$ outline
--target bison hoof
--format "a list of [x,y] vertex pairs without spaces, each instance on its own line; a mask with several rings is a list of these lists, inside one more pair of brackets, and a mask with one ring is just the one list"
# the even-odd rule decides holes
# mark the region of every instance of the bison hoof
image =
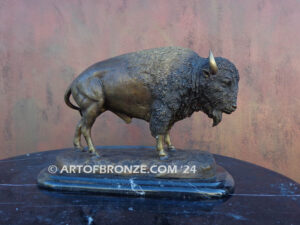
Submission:
[[92,154],[96,154],[97,152],[96,153],[95,149],[89,149],[88,152]]
[[101,157],[98,153],[94,152],[96,153],[92,153],[92,159],[100,159]]
[[84,151],[84,148],[81,146],[74,146],[74,150],[77,151]]
[[82,152],[88,152],[88,149],[86,148],[82,148]]
[[100,155],[98,154],[99,153],[94,150],[94,151],[89,150],[89,152],[92,156],[93,157],[98,157],[99,159]]
[[161,160],[167,159],[168,157],[167,153],[163,150],[159,151],[159,156]]
[[173,145],[169,145],[171,146],[168,146],[168,150],[171,151],[176,151],[176,149]]
[[160,156],[160,160],[164,160],[168,159],[168,155],[164,155],[166,156]]

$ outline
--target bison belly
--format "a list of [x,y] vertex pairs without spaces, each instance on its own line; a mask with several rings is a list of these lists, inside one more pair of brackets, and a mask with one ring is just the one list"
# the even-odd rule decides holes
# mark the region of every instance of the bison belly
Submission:
[[149,89],[136,77],[130,76],[124,71],[116,71],[116,70],[108,73],[101,79],[104,90],[105,100],[105,105],[106,109],[116,113],[121,113],[131,118],[137,118],[149,121],[150,117],[150,110],[152,102],[151,94]]

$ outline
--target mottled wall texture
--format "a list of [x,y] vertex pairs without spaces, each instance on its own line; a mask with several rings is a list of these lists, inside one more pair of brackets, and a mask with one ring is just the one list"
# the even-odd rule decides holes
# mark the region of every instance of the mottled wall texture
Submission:
[[[210,47],[216,56],[223,56],[235,63],[240,73],[240,88],[237,111],[230,115],[224,115],[222,123],[215,128],[211,127],[212,121],[200,112],[187,119],[176,124],[172,131],[173,141],[176,147],[202,149],[251,162],[279,172],[300,182],[300,21],[300,1],[288,0],[283,1],[277,0],[270,1],[214,0],[209,1],[193,0],[112,0],[91,0],[87,1],[73,0],[0,0],[0,7],[0,159],[22,154],[60,148],[71,147],[75,125],[80,117],[78,113],[65,105],[63,99],[64,92],[72,80],[87,67],[95,62],[120,54],[148,48],[173,45],[191,48],[202,56],[207,56]],[[147,122],[135,120],[129,126],[110,112],[105,112],[96,122],[93,132],[96,145],[153,145],[154,141],[150,134]]]

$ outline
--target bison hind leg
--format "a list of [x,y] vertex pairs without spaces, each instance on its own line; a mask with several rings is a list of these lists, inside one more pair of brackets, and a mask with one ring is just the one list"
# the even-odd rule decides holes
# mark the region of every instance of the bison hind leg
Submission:
[[102,99],[101,101],[95,102],[92,103],[87,109],[83,111],[82,122],[81,128],[81,132],[83,135],[85,139],[88,146],[88,151],[93,154],[96,155],[98,155],[95,149],[91,136],[91,129],[96,119],[99,115],[105,111],[104,107],[103,106],[104,101]]
[[75,150],[79,150],[83,151],[84,150],[81,144],[81,132],[82,122],[82,118],[78,123],[75,130],[75,134],[74,136],[73,143]]

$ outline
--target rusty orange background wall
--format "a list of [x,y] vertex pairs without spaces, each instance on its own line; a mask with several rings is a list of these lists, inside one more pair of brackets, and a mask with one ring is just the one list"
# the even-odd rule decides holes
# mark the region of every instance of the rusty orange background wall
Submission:
[[[256,1],[222,0],[218,1],[144,0],[83,1],[77,0],[18,0],[0,0],[0,140],[1,146],[0,157],[4,158],[27,153],[59,148],[71,147],[73,132],[79,117],[78,112],[72,110],[65,105],[63,99],[64,92],[76,75],[95,62],[124,53],[148,48],[171,45],[188,47],[207,57],[209,49],[213,49],[215,56],[223,56],[234,62],[239,70],[241,79],[237,111],[230,116],[224,115],[222,124],[215,128],[211,128],[212,122],[201,112],[195,114],[190,118],[176,124],[172,131],[173,141],[176,146],[182,148],[198,148],[244,160],[272,169],[300,181],[300,32],[300,2],[292,0]],[[96,122],[93,132],[96,145],[151,145],[155,142],[151,136],[146,122],[135,120],[131,125],[127,125],[113,114],[106,112]]]

